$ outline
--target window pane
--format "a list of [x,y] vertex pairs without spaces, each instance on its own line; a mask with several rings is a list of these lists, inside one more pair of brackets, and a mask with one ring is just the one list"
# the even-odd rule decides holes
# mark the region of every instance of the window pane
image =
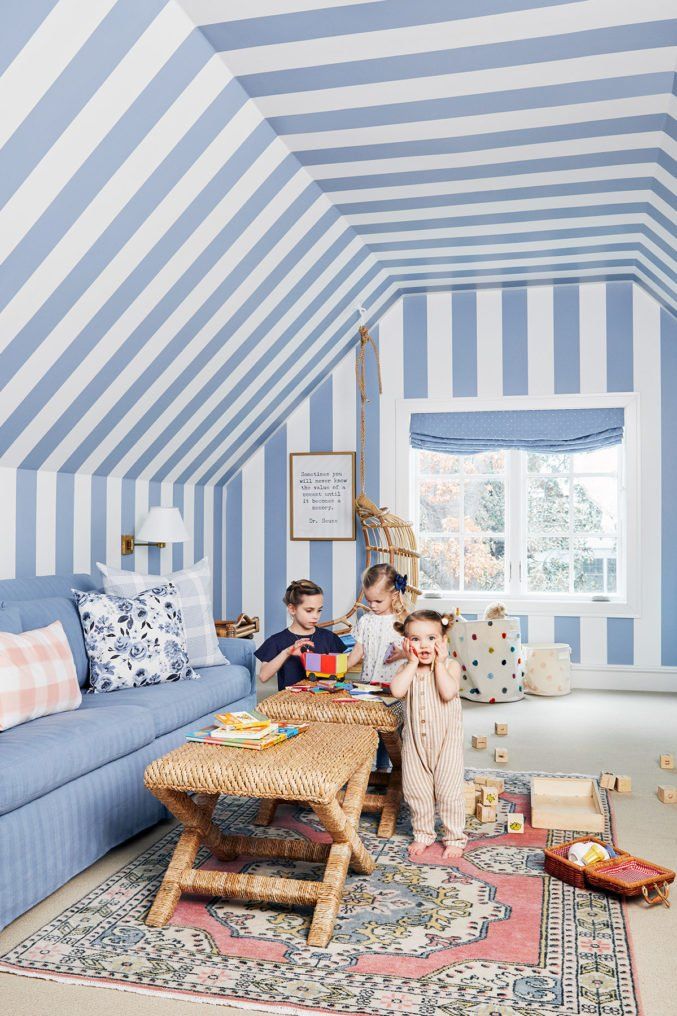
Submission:
[[615,533],[617,526],[617,507],[618,489],[616,477],[577,477],[574,482],[574,529],[579,532],[587,532],[596,531],[608,533]]
[[466,475],[492,473],[499,473],[504,471],[505,465],[505,452],[500,450],[496,450],[462,457],[462,461],[463,469]]
[[594,451],[580,453],[573,455],[573,468],[574,472],[597,472],[615,473],[618,468],[618,445],[604,448]]
[[604,594],[617,592],[617,547],[615,539],[589,537],[582,539],[577,539],[574,543],[574,588],[576,592],[584,592]]
[[505,526],[505,486],[503,480],[492,480],[480,481],[466,480],[464,488],[464,505],[465,529],[470,532],[490,532],[503,533]]
[[452,538],[448,539],[440,538],[423,538],[421,542],[421,555],[422,588],[428,590],[455,591],[459,589],[460,540]]
[[443,453],[433,452],[422,450],[417,450],[419,473],[442,474],[456,473],[460,471],[461,465],[461,461],[459,457]]
[[503,539],[478,538],[464,540],[464,589],[474,591],[494,591],[499,592],[505,590],[505,544]]
[[550,453],[546,454],[528,453],[527,462],[528,473],[557,473],[568,472],[570,456],[565,453]]
[[567,538],[542,538],[530,540],[527,545],[527,559],[528,587],[530,592],[542,591],[547,592],[569,592],[569,546]]
[[441,478],[438,480],[422,480],[419,485],[419,525],[421,533],[447,531],[451,532],[459,530],[460,508],[460,483],[451,479]]
[[528,500],[528,530],[529,534],[568,530],[569,526],[569,480],[551,478],[549,479],[531,479],[527,480]]

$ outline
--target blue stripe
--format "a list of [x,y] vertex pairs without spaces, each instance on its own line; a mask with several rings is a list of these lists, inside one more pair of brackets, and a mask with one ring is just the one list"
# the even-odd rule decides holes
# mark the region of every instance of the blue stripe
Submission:
[[194,561],[198,563],[204,556],[204,509],[205,487],[202,485],[196,485],[194,489]]
[[[136,530],[136,486],[133,480],[123,477],[121,487],[121,524],[122,534],[130,534],[134,535]],[[121,558],[121,565],[124,570],[132,571],[135,570],[135,554],[130,555],[126,555]]]
[[477,396],[477,315],[476,296],[470,292],[458,293],[454,292],[452,296],[452,389],[454,397]]
[[22,0],[4,0],[2,12],[2,31],[0,35],[0,74],[2,74],[19,53],[52,9],[56,6],[57,0],[31,0],[30,4]]
[[57,574],[66,574],[74,572],[74,478],[72,474],[56,473],[56,531],[55,566]]
[[[451,282],[464,279],[480,279],[485,276],[493,277],[503,275],[507,276],[516,275],[520,277],[523,286],[531,273],[574,271],[578,272],[598,268],[603,269],[609,272],[624,266],[635,268],[637,263],[633,258],[614,259],[613,266],[606,260],[577,261],[554,263],[549,262],[526,267],[514,267],[508,266],[465,270],[453,269],[436,271],[431,270],[423,275],[419,273],[391,273],[390,280],[396,282],[400,281],[439,280],[447,279]],[[577,284],[586,279],[580,278],[575,280]],[[564,284],[554,277],[551,281]]]
[[335,63],[240,75],[240,82],[251,97],[344,87],[348,83],[356,85],[515,66],[618,52],[632,52],[647,48],[661,48],[673,45],[675,24],[669,20],[604,28],[547,37],[529,38],[506,42],[445,49],[437,51]]
[[264,617],[267,631],[276,631],[284,629],[287,623],[287,613],[281,599],[286,586],[287,572],[286,550],[288,538],[286,516],[284,508],[287,498],[287,431],[284,425],[266,442],[264,450],[264,491],[260,492],[264,500],[265,511],[264,518]]
[[611,617],[607,619],[607,665],[634,665],[634,622],[632,618]]
[[164,0],[152,0],[151,3],[131,5],[118,2],[104,18],[47,91],[25,118],[0,152],[0,207],[3,207],[104,82],[143,33],[164,4]]
[[411,296],[403,299],[403,346],[404,398],[425,398],[428,394],[428,343],[427,320],[427,299],[423,296]]
[[[172,571],[182,570],[184,565],[184,543],[172,543]],[[182,484],[173,483],[172,503],[179,510],[183,519],[184,515],[184,488]]]
[[19,469],[16,473],[16,522],[15,545],[15,574],[17,578],[34,576],[36,572],[36,537],[37,515],[37,475],[34,471]]
[[213,581],[213,610],[215,619],[222,619],[222,585],[223,563],[223,513],[224,487],[214,487],[211,492],[213,497],[213,558],[211,562]]
[[610,284],[606,286],[606,347],[607,391],[632,391],[634,387],[633,372],[633,287],[631,282]]
[[242,473],[237,473],[228,484],[226,491],[226,614],[228,618],[235,619],[242,610]]
[[661,661],[663,666],[677,666],[677,568],[674,561],[677,544],[677,459],[674,449],[674,441],[677,434],[677,355],[677,318],[661,309],[660,320],[661,372],[661,431],[663,438],[661,445],[661,506],[662,512],[661,535],[661,607],[662,615],[661,638]]
[[527,289],[503,290],[502,297],[502,342],[503,364],[503,395],[521,395],[528,394],[528,346],[527,323]]
[[96,562],[106,562],[107,558],[107,480],[105,476],[93,475],[91,481],[90,559],[92,572],[96,570]]
[[573,286],[557,286],[554,290],[553,310],[554,320],[554,390],[556,394],[580,392],[580,354],[579,289]]
[[[147,548],[148,562],[148,573],[154,575],[159,575],[161,572],[161,553],[160,548],[154,547]],[[161,487],[159,482],[155,481],[149,482],[148,503],[149,508],[156,507],[161,505]]]
[[571,661],[574,663],[581,663],[580,648],[580,617],[555,616],[554,621],[554,638],[556,643],[562,643],[570,645],[571,649]]
[[580,81],[472,94],[351,108],[274,116],[269,118],[270,124],[279,135],[313,133],[425,122],[473,115],[477,116],[593,102],[652,95],[662,95],[671,89],[673,71],[666,71],[622,77]]
[[527,615],[517,615],[520,625],[521,642],[524,645],[528,643],[529,633],[529,619]]
[[[327,452],[333,450],[333,378],[329,375],[310,397],[310,433],[309,450],[313,452]],[[332,584],[333,580],[332,545],[331,541],[310,541],[310,578],[324,589],[323,618],[329,620],[333,615],[333,607]]]

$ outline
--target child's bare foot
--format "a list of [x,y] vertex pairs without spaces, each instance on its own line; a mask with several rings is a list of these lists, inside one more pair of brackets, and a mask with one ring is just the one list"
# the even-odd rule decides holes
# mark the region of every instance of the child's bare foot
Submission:
[[457,858],[463,856],[463,848],[459,846],[452,845],[445,846],[442,854],[443,858]]
[[408,853],[410,858],[416,857],[422,854],[426,849],[428,845],[423,842],[414,840],[409,847]]

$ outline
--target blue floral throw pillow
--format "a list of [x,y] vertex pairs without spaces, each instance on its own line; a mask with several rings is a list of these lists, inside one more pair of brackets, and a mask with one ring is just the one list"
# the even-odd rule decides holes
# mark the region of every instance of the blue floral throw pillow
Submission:
[[190,665],[186,649],[186,637],[177,589],[173,584],[167,583],[147,590],[133,597],[126,597],[73,590],[80,615],[90,667],[90,682],[93,692],[109,692],[121,689],[195,678],[199,676]]

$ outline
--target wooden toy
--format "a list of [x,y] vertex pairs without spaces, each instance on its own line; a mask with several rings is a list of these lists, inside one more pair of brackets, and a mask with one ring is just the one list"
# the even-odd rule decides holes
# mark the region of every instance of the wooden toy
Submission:
[[519,813],[512,813],[508,816],[507,823],[507,832],[510,834],[524,834],[524,815]]
[[473,748],[478,749],[487,749],[487,737],[483,735],[472,735],[471,742]]
[[657,796],[662,803],[669,804],[677,804],[677,785],[659,785],[657,789]]
[[484,805],[481,802],[476,805],[475,816],[482,824],[496,821],[496,809],[490,806]]
[[499,736],[506,736],[508,733],[508,723],[501,723],[495,722],[495,734]]
[[632,793],[632,781],[630,776],[624,775],[618,775],[616,778],[616,784],[615,788],[618,793]]
[[311,652],[304,652],[300,656],[307,675],[321,678],[326,677],[343,677],[347,671],[348,654],[337,653],[331,654],[322,654]]
[[506,763],[508,760],[508,750],[496,748],[494,754],[494,758],[497,763]]
[[674,754],[665,753],[660,755],[660,768],[666,770],[673,770],[675,767]]
[[486,777],[484,785],[492,787],[496,789],[499,795],[505,792],[505,782],[503,778],[497,777]]
[[604,815],[597,785],[595,780],[569,777],[533,777],[531,783],[531,825],[535,828],[575,830],[600,833],[604,831]]
[[481,804],[496,807],[498,803],[499,796],[495,787],[486,786],[481,788],[480,798]]
[[600,777],[600,787],[609,790],[613,790],[616,782],[616,778],[614,774],[607,772],[603,772]]

